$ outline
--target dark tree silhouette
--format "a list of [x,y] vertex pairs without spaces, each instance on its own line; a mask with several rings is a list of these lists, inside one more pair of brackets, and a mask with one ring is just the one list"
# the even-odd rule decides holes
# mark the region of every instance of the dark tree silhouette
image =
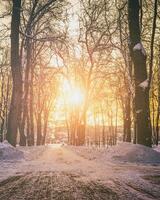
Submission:
[[19,126],[20,116],[21,103],[22,85],[22,80],[21,69],[19,53],[19,34],[20,18],[21,0],[13,0],[12,16],[11,27],[11,68],[13,83],[12,96],[9,114],[8,119],[7,139],[14,147],[16,145],[16,141],[17,131]]
[[129,25],[130,45],[130,49],[131,55],[134,65],[135,87],[135,105],[136,123],[137,143],[142,145],[151,146],[151,135],[152,137],[149,109],[149,81],[147,77],[146,55],[146,53],[141,41],[141,36],[139,22],[139,1],[137,0],[128,0],[128,19]]

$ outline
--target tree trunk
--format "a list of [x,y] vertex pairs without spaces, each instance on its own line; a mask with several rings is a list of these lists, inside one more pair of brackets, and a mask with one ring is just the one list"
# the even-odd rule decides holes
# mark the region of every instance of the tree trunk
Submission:
[[150,97],[151,101],[151,109],[152,109],[150,113],[151,117],[151,123],[152,125],[151,124],[152,132],[152,140],[155,145],[156,141],[156,137],[155,122],[155,112],[156,114],[155,106],[154,91],[154,85],[152,85],[151,92],[149,93],[151,93]]
[[30,130],[30,126],[29,113],[27,113],[27,119],[26,132],[27,133],[26,140],[26,144],[29,145],[30,143],[30,133],[29,135]]
[[131,142],[131,105],[130,101],[131,97],[130,99],[130,94],[129,94],[127,99],[126,100],[125,105],[126,103],[125,108],[126,106],[125,110],[126,114],[125,112],[125,129],[126,127],[125,133],[126,133],[125,137],[125,141],[127,142]]
[[117,135],[118,121],[118,101],[116,97],[116,109],[115,122],[115,130],[114,141],[114,145],[118,144],[117,143]]
[[[26,55],[27,62],[25,72],[24,90],[23,109],[22,107],[23,111],[21,128],[20,137],[20,144],[21,146],[25,146],[26,144],[26,138],[24,132],[25,134],[26,123],[27,117],[29,110],[28,108],[29,106],[28,98],[29,94],[29,76],[31,65],[31,42],[29,38],[26,38],[26,45],[27,57]],[[27,32],[28,36],[30,34],[30,30],[28,30]],[[27,135],[29,134],[28,132]]]
[[0,90],[1,92],[0,98],[1,96],[0,103],[0,142],[4,141],[3,140],[4,127],[5,119],[5,94],[4,96],[5,81],[4,75],[2,69],[1,67],[1,71],[0,75],[2,76],[1,82],[2,81]]
[[4,116],[2,117],[1,118],[0,131],[0,142],[2,142],[4,137],[3,138],[4,133],[3,135],[4,132],[4,128],[5,122]]
[[102,118],[102,143],[105,148],[105,138],[106,140],[105,135],[105,123],[104,112],[103,107],[101,102],[100,106]]
[[78,131],[79,145],[84,145],[85,143],[85,136],[86,122],[86,112],[84,112],[82,117],[82,121],[79,123],[78,123],[79,125],[78,128],[79,126]]
[[153,67],[154,51],[154,42],[155,36],[156,26],[157,12],[157,8],[158,0],[155,0],[154,3],[154,12],[152,28],[151,42],[150,47],[150,55],[149,70],[149,86],[150,86],[152,78],[153,71]]
[[159,129],[160,115],[160,45],[159,47],[159,57],[158,70],[157,75],[158,87],[157,91],[158,89],[158,103],[157,107],[156,122],[156,145],[158,145],[159,139]]
[[[7,131],[8,123],[8,114],[10,113],[8,113],[10,102],[10,96],[11,82],[11,77],[9,72],[8,77],[7,83],[6,94],[6,100],[5,115],[5,122],[6,120],[5,128]],[[6,139],[6,134],[5,134],[3,139]]]
[[45,110],[44,117],[44,123],[43,134],[42,141],[42,145],[45,145],[47,133],[48,122],[49,116],[49,110],[48,112],[46,111]]
[[30,102],[29,107],[30,125],[29,140],[29,146],[33,146],[34,144],[34,116],[33,105],[34,99],[33,90],[33,86],[34,70],[32,65],[31,68],[31,77],[30,92]]
[[20,18],[21,0],[13,0],[12,16],[11,27],[11,69],[13,82],[12,95],[8,120],[7,135],[7,139],[12,145],[16,146],[16,140],[17,134],[20,118],[20,107],[21,103],[22,87],[22,78],[20,61],[19,52],[19,34]]
[[37,146],[40,145],[41,145],[42,139],[42,124],[41,113],[38,113],[37,126]]
[[128,0],[128,20],[129,24],[130,46],[130,51],[134,66],[135,86],[135,105],[136,119],[136,123],[137,143],[140,144],[151,147],[152,142],[151,141],[152,134],[151,130],[151,126],[149,110],[149,91],[147,75],[146,58],[146,54],[142,44],[141,41],[139,22],[139,1],[137,0]]

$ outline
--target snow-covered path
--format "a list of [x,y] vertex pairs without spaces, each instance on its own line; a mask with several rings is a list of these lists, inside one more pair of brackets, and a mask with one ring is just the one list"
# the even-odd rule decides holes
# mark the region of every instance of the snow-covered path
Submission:
[[142,199],[140,200],[160,199],[160,166],[142,165],[123,163],[116,163],[99,159],[91,159],[83,156],[68,148],[58,145],[51,145],[44,147],[19,148],[24,152],[26,159],[17,161],[3,161],[0,165],[0,200],[7,200],[34,199],[38,200],[45,199],[50,200],[54,199],[61,200],[80,200],[84,199],[88,200],[93,199],[97,200],[122,199],[122,200],[129,199]]

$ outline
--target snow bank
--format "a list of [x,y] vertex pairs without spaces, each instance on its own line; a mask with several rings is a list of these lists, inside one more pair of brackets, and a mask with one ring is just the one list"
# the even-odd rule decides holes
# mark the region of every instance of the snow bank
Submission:
[[143,163],[154,164],[159,163],[160,165],[160,152],[158,152],[151,148],[143,146],[143,145],[127,143],[128,142],[121,142],[123,143],[119,143],[118,145],[107,148],[98,148],[100,149],[93,147],[69,147],[70,149],[74,151],[81,156],[90,160],[100,160],[104,162],[113,161],[127,162],[134,163]]
[[0,160],[16,160],[23,159],[24,157],[24,156],[23,152],[22,152],[14,147],[5,140],[4,142],[0,143]]
[[47,146],[42,145],[40,146],[21,146],[17,147],[18,150],[22,152],[23,152],[25,160],[34,160],[39,158],[44,152],[47,148]]
[[127,162],[145,163],[160,163],[160,153],[151,148],[139,144],[121,143],[116,146],[111,148],[108,154],[108,156],[116,160]]
[[160,152],[160,143],[158,146],[154,146],[154,150],[158,152]]

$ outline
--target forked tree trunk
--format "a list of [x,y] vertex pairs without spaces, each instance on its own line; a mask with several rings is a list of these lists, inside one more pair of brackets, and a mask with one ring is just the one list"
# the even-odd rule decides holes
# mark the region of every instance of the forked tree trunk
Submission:
[[17,131],[18,129],[20,118],[20,113],[22,89],[22,80],[21,69],[19,51],[19,34],[20,18],[21,0],[13,0],[12,16],[11,27],[11,68],[13,83],[12,95],[10,109],[8,119],[7,135],[7,139],[11,144],[15,146],[16,144]]
[[129,24],[130,46],[130,51],[134,66],[135,86],[135,105],[136,119],[136,123],[137,143],[140,144],[147,146],[151,146],[152,142],[151,141],[152,134],[151,130],[151,126],[149,108],[149,91],[147,75],[146,56],[146,55],[145,51],[141,42],[140,30],[139,21],[139,1],[137,0],[128,0],[128,20]]

